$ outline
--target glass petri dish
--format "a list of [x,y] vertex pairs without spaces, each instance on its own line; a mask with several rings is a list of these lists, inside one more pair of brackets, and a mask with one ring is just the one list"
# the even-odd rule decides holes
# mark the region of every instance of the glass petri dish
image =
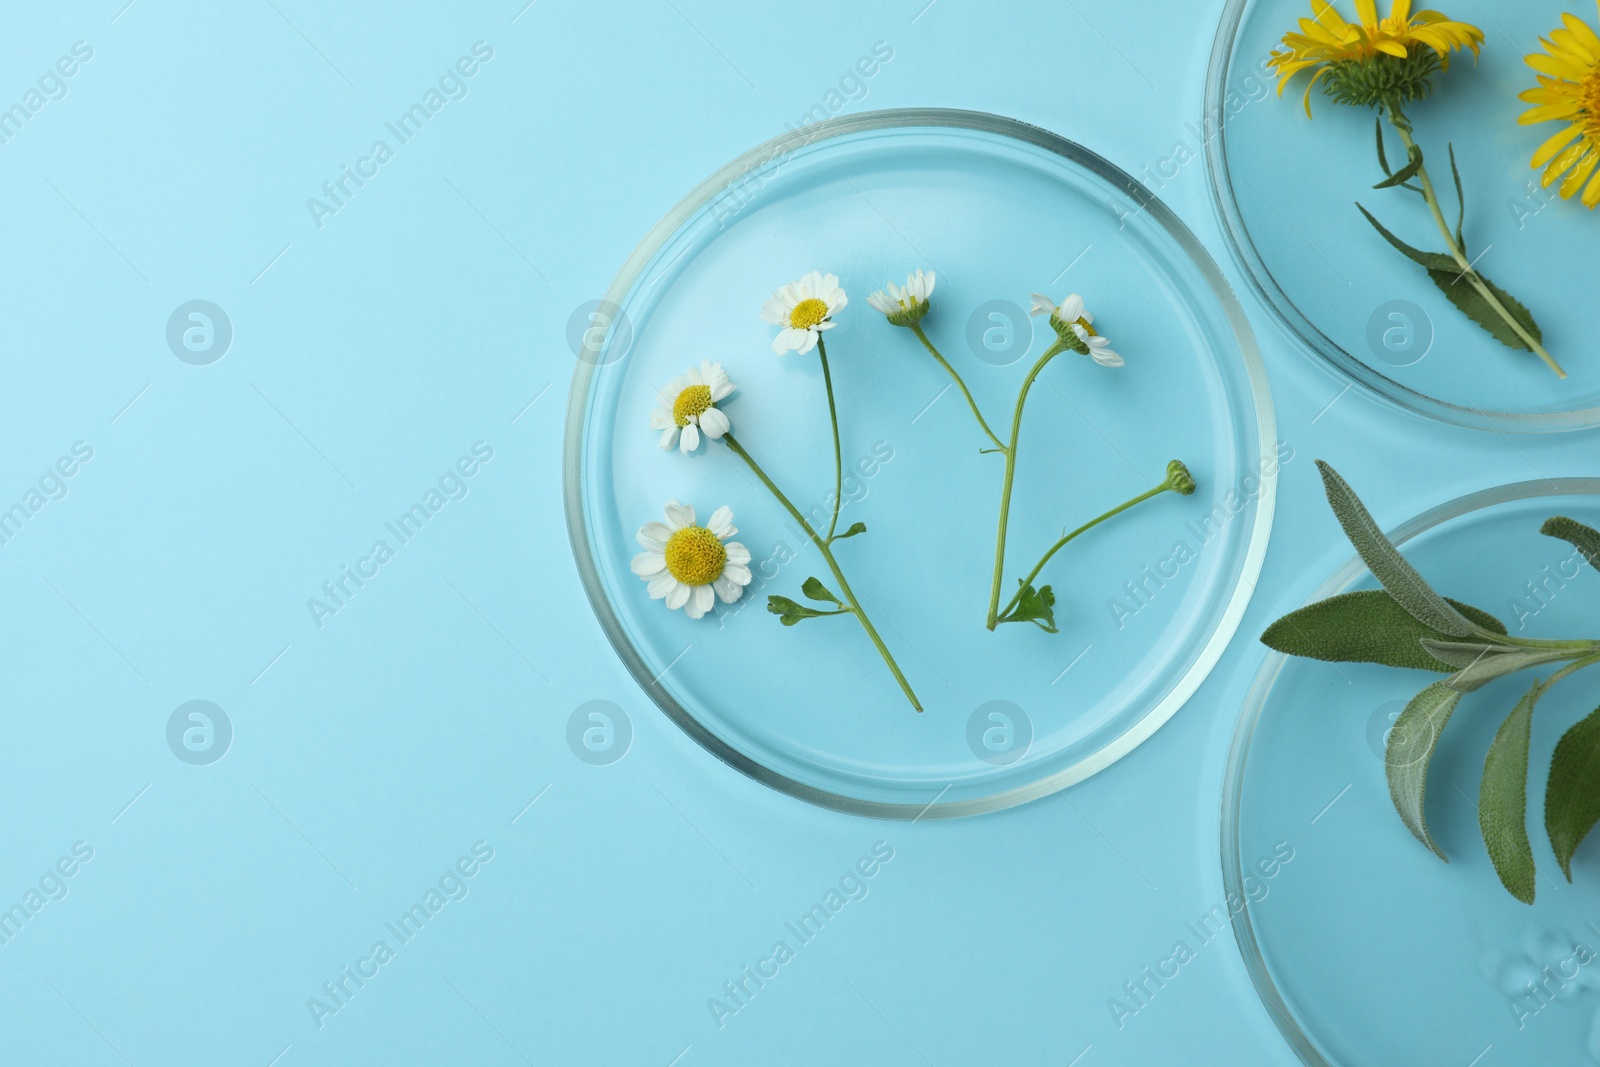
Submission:
[[[1556,0],[1470,0],[1450,15],[1479,25],[1488,36],[1477,66],[1469,56],[1436,79],[1434,95],[1408,109],[1448,214],[1455,210],[1446,145],[1455,146],[1467,205],[1465,237],[1479,270],[1527,304],[1543,330],[1545,345],[1570,375],[1561,381],[1536,356],[1501,345],[1457,310],[1418,267],[1388,246],[1356,210],[1357,200],[1401,238],[1426,251],[1443,251],[1443,243],[1422,200],[1402,190],[1370,188],[1383,177],[1376,159],[1373,112],[1333,103],[1316,90],[1309,122],[1300,103],[1306,75],[1279,97],[1262,65],[1285,33],[1311,14],[1310,0],[1229,0],[1209,59],[1203,123],[1190,129],[1189,143],[1203,141],[1215,206],[1233,255],[1281,325],[1323,364],[1399,408],[1447,423],[1497,431],[1545,432],[1583,429],[1600,423],[1600,359],[1589,323],[1600,215],[1541,188],[1528,162],[1555,125],[1519,126],[1519,92],[1535,84],[1524,59],[1572,6]],[[1390,162],[1405,157],[1391,129],[1388,138]],[[1344,17],[1356,18],[1352,0],[1334,0]]]
[[[1234,933],[1253,982],[1279,1029],[1304,1063],[1318,1067],[1437,1063],[1600,1063],[1600,851],[1586,843],[1573,862],[1573,884],[1563,879],[1542,828],[1543,792],[1551,753],[1563,731],[1594,709],[1597,675],[1581,673],[1548,692],[1537,708],[1532,735],[1528,799],[1529,831],[1539,872],[1534,905],[1520,904],[1502,889],[1480,838],[1476,806],[1484,756],[1500,724],[1532,681],[1526,673],[1503,679],[1464,697],[1438,743],[1428,783],[1428,827],[1451,862],[1442,864],[1405,830],[1388,799],[1383,756],[1387,732],[1410,696],[1439,675],[1360,664],[1324,664],[1271,653],[1253,684],[1232,743],[1222,805],[1222,868]],[[1412,518],[1390,535],[1439,592],[1491,612],[1524,637],[1583,636],[1600,630],[1600,579],[1566,543],[1539,534],[1542,521],[1557,513],[1600,525],[1600,479],[1557,479],[1521,483],[1474,493]],[[1313,592],[1308,604],[1350,589],[1376,587],[1365,567],[1353,558]],[[1204,929],[1227,923],[1220,909]]]
[[[1266,550],[1280,455],[1267,385],[1249,325],[1214,264],[1183,225],[1139,184],[1093,153],[1045,131],[990,114],[901,109],[836,118],[775,139],[737,158],[698,186],[646,238],[571,337],[580,356],[568,404],[565,504],[577,565],[600,624],[635,680],[673,721],[723,761],[774,788],[827,807],[885,818],[951,817],[993,810],[1047,794],[1108,766],[1163,724],[1201,683],[1236,628]],[[852,619],[821,619],[786,628],[764,609],[769,593],[800,599],[803,579],[828,573],[814,547],[720,443],[691,456],[661,451],[646,424],[656,388],[704,357],[721,361],[739,389],[724,406],[741,441],[802,509],[825,513],[834,475],[825,396],[816,354],[775,356],[759,310],[772,290],[814,268],[837,273],[851,300],[826,338],[840,412],[846,500],[839,529],[862,520],[870,532],[836,545],[843,567],[927,709],[915,714]],[[1073,543],[1042,577],[1058,591],[1056,636],[1025,624],[984,629],[1003,461],[978,451],[985,441],[949,381],[911,335],[868,307],[866,294],[920,266],[940,274],[926,331],[963,374],[993,423],[1009,415],[1024,374],[1053,337],[1025,313],[1030,291],[1083,292],[1128,365],[1113,372],[1070,353],[1048,366],[1029,399],[1012,508],[1008,588],[1061,533],[1163,480],[1168,459],[1183,458],[1201,487],[1192,497],[1164,494]],[[659,518],[668,498],[694,505],[701,520],[728,504],[757,574],[744,599],[696,622],[651,600],[629,567],[639,526]]]

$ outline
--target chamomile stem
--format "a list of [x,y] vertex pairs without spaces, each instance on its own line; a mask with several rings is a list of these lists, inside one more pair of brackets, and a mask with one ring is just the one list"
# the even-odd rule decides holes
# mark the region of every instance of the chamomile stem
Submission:
[[[1461,269],[1463,275],[1489,306],[1509,327],[1517,337],[1562,379],[1567,377],[1566,372],[1543,346],[1510,312],[1478,273],[1453,233],[1445,216],[1427,168],[1424,164],[1417,172],[1424,198],[1445,241],[1451,256]],[[1390,104],[1388,108],[1389,117],[1411,157],[1419,152],[1412,135],[1412,124],[1396,105]]]
[[818,352],[824,379],[828,403],[832,436],[835,472],[835,490],[826,540],[830,543],[834,538],[837,524],[842,506],[842,456],[838,420],[830,370],[824,343],[819,334],[818,341]]
[[1067,544],[1083,533],[1144,501],[1156,496],[1172,488],[1170,482],[1164,480],[1162,483],[1114,508],[1063,536],[1051,546],[1024,580],[1009,602],[999,614],[1004,617],[1019,603],[1025,589],[1031,585],[1054,555]]
[[992,430],[982,414],[962,377],[934,346],[918,323],[914,323],[909,327],[915,335],[938,363],[943,367],[961,392],[980,427],[1001,453],[1006,453],[1007,447]]
[[1058,340],[1033,365],[1019,391],[1014,411],[1009,444],[1004,446],[1005,464],[996,541],[995,560],[986,625],[992,632],[998,623],[1000,594],[1002,584],[1010,505],[1014,480],[1019,432],[1025,401],[1037,376],[1055,356],[1066,350],[1066,346]]
[[749,468],[818,548],[829,568],[845,601],[846,613],[854,615],[874,645],[915,710],[921,712],[923,708],[911,687],[861,605],[833,554],[830,545],[812,526],[730,432],[723,435],[722,440]]

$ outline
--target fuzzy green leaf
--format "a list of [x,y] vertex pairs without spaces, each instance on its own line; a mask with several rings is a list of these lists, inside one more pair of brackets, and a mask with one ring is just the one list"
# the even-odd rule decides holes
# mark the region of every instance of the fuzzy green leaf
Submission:
[[1600,569],[1600,531],[1570,518],[1558,515],[1547,520],[1540,529],[1542,534],[1564,540],[1575,546],[1588,562],[1597,569]]
[[1534,903],[1536,886],[1536,866],[1526,827],[1526,798],[1531,724],[1533,709],[1542,692],[1542,685],[1537,681],[1520,700],[1500,728],[1486,756],[1480,789],[1479,810],[1480,829],[1486,848],[1503,885],[1516,898],[1526,904]]
[[1385,756],[1387,778],[1392,801],[1403,822],[1416,838],[1442,859],[1448,859],[1434,842],[1427,828],[1425,809],[1426,788],[1429,768],[1439,736],[1462,696],[1461,692],[1442,680],[1427,687],[1411,700],[1397,719],[1390,733]]
[[1459,266],[1453,258],[1444,254],[1424,252],[1402,241],[1378,221],[1374,216],[1358,203],[1358,208],[1374,228],[1396,249],[1415,262],[1431,271],[1459,271]]
[[1059,632],[1054,619],[1055,594],[1049,584],[1038,589],[1019,580],[1022,592],[1014,608],[998,619],[996,623],[1032,622],[1050,634]]
[[[1553,649],[1519,649],[1500,646],[1491,651],[1481,652],[1443,683],[1463,692],[1474,691],[1497,679],[1524,669],[1573,659],[1571,650]],[[1439,655],[1440,651],[1425,644],[1433,654]]]
[[[1296,610],[1274,622],[1260,637],[1265,645],[1286,654],[1334,662],[1367,662],[1396,667],[1447,672],[1460,667],[1430,654],[1421,644],[1424,640],[1443,640],[1449,636],[1418,621],[1382,589],[1345,593]],[[1506,633],[1504,625],[1495,617],[1472,606],[1448,599],[1448,603],[1470,621],[1493,632]]]
[[834,536],[833,540],[840,540],[856,536],[867,531],[867,525],[863,522],[856,522],[850,526],[847,530]]
[[1572,880],[1571,861],[1576,850],[1600,818],[1600,708],[1569,729],[1558,743],[1552,758],[1546,796],[1545,822],[1548,835],[1558,861],[1569,882]]
[[1469,636],[1475,628],[1460,612],[1432,590],[1383,533],[1349,485],[1330,465],[1318,459],[1317,464],[1322,476],[1329,504],[1348,538],[1375,577],[1399,604],[1418,621],[1433,629],[1452,636]]
[[830,602],[836,605],[842,606],[843,602],[829,590],[815,577],[809,577],[802,583],[802,591],[805,596],[814,601],[823,602]]

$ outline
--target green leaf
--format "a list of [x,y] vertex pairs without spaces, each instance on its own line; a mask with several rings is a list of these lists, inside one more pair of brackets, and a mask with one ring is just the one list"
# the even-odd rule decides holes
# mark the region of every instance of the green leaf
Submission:
[[836,605],[843,606],[843,602],[823,585],[816,577],[809,577],[802,583],[802,591],[805,596],[814,601],[823,602],[830,602]]
[[1562,539],[1575,546],[1592,567],[1600,570],[1600,531],[1570,518],[1558,515],[1547,520],[1540,529],[1542,534]]
[[1558,742],[1552,759],[1546,795],[1545,823],[1549,838],[1564,874],[1571,881],[1571,860],[1578,847],[1600,818],[1600,708],[1570,729]]
[[[1345,593],[1302,608],[1278,619],[1260,636],[1263,643],[1277,651],[1292,655],[1332,662],[1367,662],[1396,667],[1447,672],[1459,667],[1430,654],[1421,644],[1424,640],[1440,640],[1450,636],[1425,626],[1398,604],[1385,590],[1379,589]],[[1497,618],[1469,605],[1447,599],[1449,604],[1472,622],[1494,632],[1505,634],[1505,626]]]
[[[1503,344],[1513,349],[1528,351],[1530,347],[1490,303],[1458,265],[1452,261],[1449,269],[1429,270],[1430,277],[1452,302],[1469,317]],[[1526,307],[1479,272],[1473,271],[1476,277],[1493,295],[1529,336],[1542,344],[1542,332]]]
[[863,522],[856,522],[849,527],[845,532],[836,534],[832,540],[840,540],[856,536],[867,531],[867,525]]
[[1373,216],[1358,204],[1363,215],[1393,247],[1428,270],[1430,278],[1461,311],[1507,347],[1529,351],[1529,347],[1472,281],[1474,277],[1486,287],[1529,336],[1542,343],[1542,332],[1526,307],[1477,271],[1466,272],[1453,257],[1444,254],[1424,252],[1405,243],[1388,230]]
[[1408,162],[1400,171],[1393,173],[1385,180],[1373,186],[1374,189],[1384,189],[1401,185],[1408,181],[1418,173],[1423,165],[1423,156],[1420,149],[1414,146],[1408,150]]
[[1037,590],[1030,584],[1026,584],[1019,580],[1022,590],[1015,607],[998,619],[996,623],[1032,622],[1048,633],[1058,633],[1053,611],[1056,599],[1051,586],[1047,585]]
[[1473,625],[1455,608],[1433,591],[1382,532],[1348,484],[1330,465],[1318,459],[1317,464],[1322,476],[1330,506],[1349,540],[1375,577],[1398,603],[1418,621],[1433,629],[1452,636],[1467,636],[1475,632]]
[[825,611],[815,609],[783,596],[769,595],[767,609],[771,613],[779,616],[783,626],[792,626],[805,619],[847,614],[848,609]]
[[1438,738],[1463,694],[1442,680],[1429,686],[1413,698],[1395,721],[1386,749],[1386,774],[1392,801],[1403,822],[1416,838],[1442,859],[1448,860],[1432,839],[1427,828],[1425,809],[1425,797],[1429,766],[1437,745]]
[[1526,827],[1526,796],[1531,725],[1533,709],[1542,692],[1542,685],[1536,681],[1502,724],[1485,758],[1478,809],[1481,834],[1496,871],[1507,891],[1523,903],[1532,904],[1535,898],[1536,867]]

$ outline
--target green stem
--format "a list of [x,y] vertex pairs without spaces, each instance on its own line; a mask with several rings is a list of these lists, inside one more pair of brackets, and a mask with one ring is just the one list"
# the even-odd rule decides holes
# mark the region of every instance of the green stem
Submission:
[[[1485,301],[1527,347],[1536,354],[1563,380],[1568,375],[1543,346],[1510,312],[1474,268],[1464,249],[1456,239],[1445,217],[1427,168],[1424,164],[1417,172],[1424,198],[1445,241],[1451,257],[1461,269],[1462,274]],[[1421,153],[1412,137],[1412,124],[1395,103],[1390,103],[1387,108],[1392,124],[1398,132],[1408,152],[1408,157]]]
[[1547,689],[1553,686],[1563,679],[1579,670],[1583,669],[1600,661],[1600,652],[1596,652],[1588,656],[1573,661],[1554,674],[1542,685],[1542,689]]
[[996,541],[995,560],[986,626],[991,632],[997,625],[1011,499],[1017,454],[1018,437],[1024,405],[1032,385],[1043,368],[1057,355],[1066,350],[1066,346],[1058,340],[1036,361],[1022,385],[1015,405],[1009,445],[1004,446],[1005,465]]
[[854,614],[916,711],[921,712],[923,708],[911,687],[856,597],[832,552],[829,544],[811,525],[730,432],[723,435],[722,440],[750,469],[819,549],[846,601],[845,607],[848,613]]
[[1007,448],[993,431],[983,416],[962,377],[934,346],[918,323],[914,323],[909,327],[933,357],[944,369],[952,379],[961,392],[979,425],[1000,452],[1005,453]]
[[1172,489],[1171,484],[1165,479],[1162,483],[1114,508],[1063,536],[1047,550],[999,615],[1003,617],[1013,610],[1021,598],[1024,589],[1031,585],[1054,555],[1067,544],[1083,533],[1144,501]]
[[826,540],[831,543],[833,539],[842,506],[842,455],[834,392],[831,380],[831,375],[824,342],[819,333],[818,340],[818,351],[826,389],[832,434],[835,474],[835,490]]

